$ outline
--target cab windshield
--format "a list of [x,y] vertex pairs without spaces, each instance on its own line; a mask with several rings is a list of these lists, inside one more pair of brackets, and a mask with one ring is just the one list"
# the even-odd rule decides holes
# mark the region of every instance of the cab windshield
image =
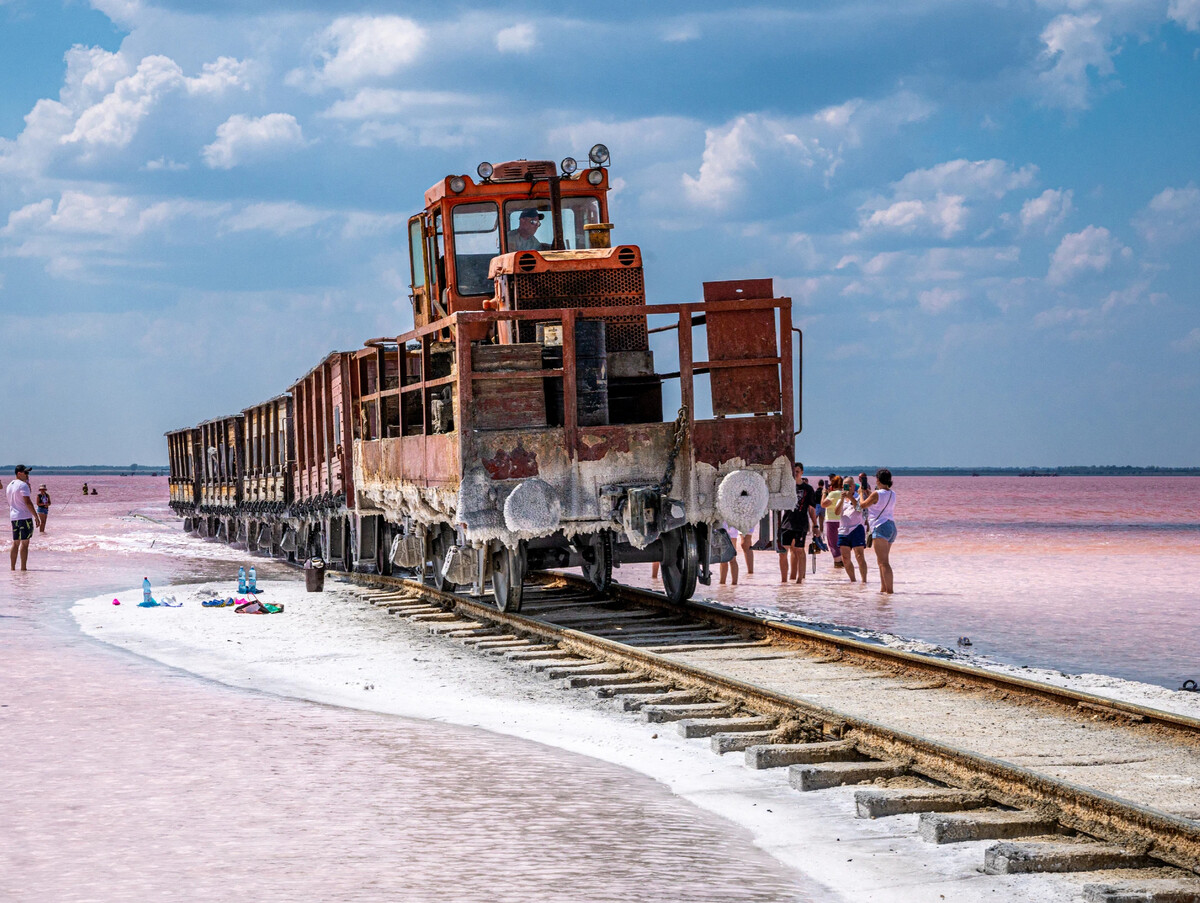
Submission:
[[498,206],[495,202],[463,203],[453,208],[451,217],[454,247],[454,259],[457,291],[463,295],[492,295],[494,291],[493,281],[487,277],[490,261],[500,253],[500,235]]
[[[547,201],[517,200],[505,203],[506,252],[525,249],[549,250],[553,242],[553,224],[549,205]],[[586,249],[590,246],[583,226],[600,222],[600,208],[598,199],[591,197],[578,197],[562,199],[562,214],[564,247],[568,250]],[[524,239],[520,230],[521,213],[531,207],[544,216],[530,239]]]

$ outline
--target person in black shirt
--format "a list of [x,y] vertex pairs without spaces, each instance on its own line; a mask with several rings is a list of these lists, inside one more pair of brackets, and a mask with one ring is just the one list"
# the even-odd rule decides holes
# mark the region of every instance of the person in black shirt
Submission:
[[797,462],[794,466],[794,476],[796,483],[796,507],[782,514],[779,550],[781,583],[787,583],[790,579],[802,584],[806,574],[805,544],[811,525],[814,529],[817,524],[815,509],[816,492],[804,477],[803,463]]

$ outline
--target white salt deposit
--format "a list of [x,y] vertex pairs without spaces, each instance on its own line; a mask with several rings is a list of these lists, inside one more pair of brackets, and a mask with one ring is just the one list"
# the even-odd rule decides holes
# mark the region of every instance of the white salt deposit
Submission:
[[82,629],[90,635],[164,663],[224,683],[331,704],[472,726],[536,741],[624,766],[663,782],[683,798],[749,829],[762,847],[783,862],[831,889],[830,899],[900,903],[934,900],[1067,902],[1076,899],[1084,878],[1069,876],[983,876],[979,871],[987,842],[937,846],[917,840],[915,815],[869,822],[853,817],[853,787],[803,795],[788,788],[785,769],[754,771],[743,768],[741,754],[712,755],[706,741],[682,740],[671,725],[649,725],[582,691],[563,691],[510,662],[478,654],[357,600],[332,578],[325,594],[306,594],[300,584],[276,581],[265,587],[263,598],[286,606],[282,614],[257,616],[235,614],[231,608],[203,609],[201,599],[229,595],[229,584],[216,582],[156,589],[184,602],[181,609],[139,608],[140,590],[116,592],[123,604],[114,607],[112,593],[78,602],[72,611]]
[[767,510],[769,494],[765,479],[760,474],[747,470],[734,470],[722,479],[717,490],[717,512],[726,523],[741,533],[750,533],[756,528]]

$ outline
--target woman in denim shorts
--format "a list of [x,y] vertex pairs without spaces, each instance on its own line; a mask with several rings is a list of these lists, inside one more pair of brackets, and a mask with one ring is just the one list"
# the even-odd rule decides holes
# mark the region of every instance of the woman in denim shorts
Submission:
[[893,573],[890,564],[890,548],[897,535],[894,513],[896,498],[892,485],[892,476],[889,469],[881,469],[876,472],[876,489],[870,493],[862,500],[861,505],[867,511],[872,547],[875,552],[880,573],[881,591],[888,594],[893,593]]

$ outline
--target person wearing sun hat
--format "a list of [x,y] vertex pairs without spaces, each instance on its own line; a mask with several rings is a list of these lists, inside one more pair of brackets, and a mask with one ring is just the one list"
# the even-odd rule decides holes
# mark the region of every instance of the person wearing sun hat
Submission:
[[41,484],[38,491],[36,499],[36,512],[40,517],[39,532],[44,534],[48,517],[49,508],[52,503],[46,484]]
[[29,467],[25,465],[17,465],[14,469],[15,477],[4,490],[9,501],[13,540],[10,552],[10,566],[13,571],[17,570],[17,562],[20,558],[20,571],[26,571],[29,541],[32,536],[34,524],[41,521],[41,517],[35,509],[28,482]]
[[535,234],[540,227],[545,215],[534,207],[529,207],[522,210],[519,217],[517,228],[510,231],[507,236],[507,252],[530,250],[546,250],[550,246],[537,239]]

